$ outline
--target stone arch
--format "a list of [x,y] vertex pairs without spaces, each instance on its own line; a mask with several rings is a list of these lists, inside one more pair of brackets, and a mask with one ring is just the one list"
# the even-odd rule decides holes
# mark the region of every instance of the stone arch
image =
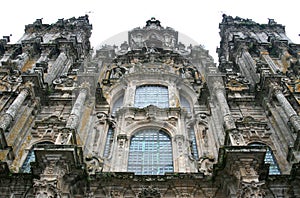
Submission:
[[130,137],[139,130],[145,128],[150,128],[163,129],[171,138],[172,139],[177,133],[177,128],[171,124],[167,122],[159,121],[155,121],[155,120],[150,122],[147,120],[142,121],[134,122],[134,123],[130,125],[125,128],[125,131],[129,131],[129,133],[127,135]]
[[128,161],[127,171],[140,175],[162,175],[168,172],[174,172],[174,165],[172,140],[168,133],[164,129],[160,129],[151,127],[141,128],[132,135],[130,139]]
[[198,198],[202,197],[204,198],[205,197],[206,197],[204,193],[201,188],[197,187],[199,188],[194,188],[193,197],[198,197],[196,198],[200,197]]
[[193,88],[184,83],[180,81],[181,82],[177,84],[177,88],[179,92],[179,94],[184,96],[189,102],[191,106],[195,106],[193,105],[197,104],[197,95],[195,94],[195,90],[193,90]]
[[131,187],[127,187],[129,188],[125,189],[123,196],[125,198],[135,198],[136,196],[134,192]]
[[163,195],[163,197],[168,198],[172,198],[176,197],[176,192],[175,194],[174,189],[175,188],[169,187]]
[[106,94],[107,99],[110,104],[111,107],[115,101],[122,95],[124,95],[124,85],[118,84],[115,86],[113,86],[105,92],[107,92],[107,96]]

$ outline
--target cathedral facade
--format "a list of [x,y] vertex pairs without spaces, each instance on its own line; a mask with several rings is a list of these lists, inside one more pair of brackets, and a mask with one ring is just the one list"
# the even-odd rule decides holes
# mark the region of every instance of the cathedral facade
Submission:
[[259,24],[251,20],[224,15],[219,25],[221,40],[217,50],[219,61],[217,66],[208,52],[200,45],[187,44],[180,40],[177,31],[169,27],[163,27],[158,19],[152,18],[145,25],[128,31],[128,39],[118,46],[104,45],[93,51],[89,40],[93,28],[87,15],[76,18],[60,19],[54,24],[43,24],[41,18],[26,26],[24,36],[14,44],[10,44],[10,37],[5,36],[0,41],[0,197],[21,198],[78,198],[82,197],[91,198],[121,197],[126,198],[161,198],[165,197],[190,198],[248,198],[300,197],[300,45],[292,42],[286,35],[284,26],[269,18],[268,24]]

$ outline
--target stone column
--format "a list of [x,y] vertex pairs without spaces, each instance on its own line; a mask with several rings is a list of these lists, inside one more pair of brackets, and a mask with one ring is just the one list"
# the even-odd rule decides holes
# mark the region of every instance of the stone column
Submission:
[[26,64],[29,59],[29,57],[27,53],[22,53],[22,54],[18,56],[20,56],[19,60],[14,61],[12,61],[16,63],[19,70],[21,70],[25,64]]
[[41,64],[48,61],[49,51],[43,51],[41,54],[41,55],[37,61],[36,64]]
[[269,55],[268,52],[263,51],[262,53],[261,51],[262,57],[267,63],[274,74],[281,72],[282,72],[281,69],[282,68],[280,68],[274,63],[272,59]]
[[223,115],[224,128],[226,132],[229,132],[229,135],[231,142],[232,145],[239,145],[244,144],[244,141],[241,135],[239,134],[235,124],[234,119],[230,111],[230,109],[228,105],[227,100],[225,96],[224,90],[221,86],[220,83],[215,83],[215,91],[216,97],[220,107],[222,115]]
[[127,171],[128,161],[129,147],[129,143],[127,135],[123,134],[119,134],[117,137],[117,147],[116,147],[110,151],[114,153],[113,155],[113,159],[111,164],[113,164],[112,169],[112,171],[119,172],[125,172]]
[[224,122],[225,130],[232,130],[236,128],[234,121],[232,116],[228,105],[227,102],[225,95],[223,90],[219,89],[217,89],[216,92],[216,96],[222,113],[224,117]]
[[65,61],[66,63],[67,58],[66,54],[63,52],[61,52],[54,63],[52,65],[48,72],[48,73],[44,80],[46,83],[51,84],[54,79],[56,78],[60,71],[62,71],[62,70],[65,65]]
[[176,154],[175,152],[173,159],[174,157],[174,163],[175,161],[174,167],[174,171],[183,173],[184,172],[189,172],[187,169],[188,166],[187,165],[188,158],[187,147],[186,141],[183,135],[176,135],[174,138],[174,143],[173,145],[176,149]]
[[84,107],[84,103],[86,99],[88,91],[88,90],[83,88],[83,89],[80,90],[77,98],[73,107],[69,118],[67,122],[66,127],[72,129],[76,129],[79,123],[79,121],[83,107]]
[[136,86],[131,84],[132,83],[128,84],[127,83],[127,88],[125,90],[123,103],[125,107],[130,107],[134,106],[134,101]]
[[4,132],[6,130],[14,118],[15,118],[18,111],[26,98],[29,94],[29,90],[27,89],[22,89],[22,90],[14,101],[10,106],[3,116],[2,115],[1,119],[0,130],[1,128]]
[[242,54],[242,58],[247,65],[248,67],[249,65],[248,70],[251,73],[249,77],[252,78],[255,83],[258,83],[260,79],[259,80],[259,76],[256,72],[256,65],[252,57],[248,51],[248,50],[244,49],[246,50],[243,50]]
[[274,94],[284,110],[287,116],[288,117],[291,124],[296,132],[300,132],[300,119],[296,112],[285,97],[280,89],[276,88],[275,87]]
[[8,127],[16,116],[17,113],[26,98],[29,94],[29,90],[25,88],[26,89],[22,89],[22,90],[14,101],[10,106],[3,116],[0,119],[1,141],[0,142],[1,143],[0,148],[3,148],[8,145],[6,145],[6,141],[4,139],[3,141],[4,135],[5,134],[3,134]]
[[217,88],[215,91],[216,95],[221,111],[221,112],[224,117],[223,119],[224,123],[225,130],[227,131],[236,129],[236,127],[232,116],[228,105],[227,102],[225,95],[224,90],[220,88]]

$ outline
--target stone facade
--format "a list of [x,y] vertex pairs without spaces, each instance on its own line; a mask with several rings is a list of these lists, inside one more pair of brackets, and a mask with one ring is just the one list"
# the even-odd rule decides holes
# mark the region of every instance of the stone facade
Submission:
[[161,26],[160,21],[152,17],[143,28],[135,28],[128,32],[128,39],[119,46],[105,45],[93,52],[89,40],[92,28],[87,16],[59,20],[53,24],[43,24],[40,18],[32,24],[26,25],[23,37],[15,44],[9,44],[9,36],[0,40],[0,135],[0,197],[46,197],[59,198],[84,197],[88,198],[115,197],[133,198],[186,197],[230,197],[234,198],[255,197],[300,197],[299,173],[300,148],[300,46],[294,43],[286,36],[284,27],[272,19],[266,24],[258,24],[251,20],[223,15],[223,21],[219,24],[221,40],[218,50],[219,66],[214,65],[212,58],[202,46],[184,45],[178,38],[178,32],[171,28]]

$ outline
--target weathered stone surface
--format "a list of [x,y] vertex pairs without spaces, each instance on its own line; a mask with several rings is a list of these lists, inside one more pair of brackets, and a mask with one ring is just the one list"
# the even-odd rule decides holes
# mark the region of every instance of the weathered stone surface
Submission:
[[179,40],[178,32],[171,28],[162,26],[159,20],[153,18],[147,21],[145,27],[134,29],[128,32],[128,40],[119,42],[120,46],[103,45],[93,55],[89,40],[92,28],[87,16],[59,20],[52,24],[44,24],[40,18],[25,27],[25,32],[19,44],[8,44],[9,37],[0,40],[0,193],[0,197],[177,197],[235,197],[299,197],[300,126],[299,119],[300,107],[299,90],[300,46],[291,42],[286,35],[283,26],[270,19],[268,24],[259,24],[251,20],[224,15],[220,27],[219,65],[217,67],[203,46],[192,46]]

